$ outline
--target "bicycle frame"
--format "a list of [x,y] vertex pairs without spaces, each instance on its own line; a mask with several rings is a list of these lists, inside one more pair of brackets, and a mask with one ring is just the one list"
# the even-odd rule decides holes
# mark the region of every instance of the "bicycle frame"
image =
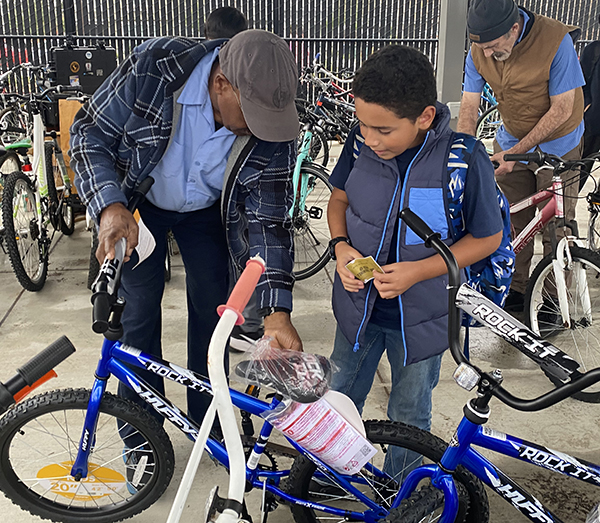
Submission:
[[[515,254],[521,252],[534,238],[537,233],[542,231],[554,216],[558,221],[565,218],[564,212],[563,181],[556,173],[553,177],[551,189],[540,191],[510,206],[511,215],[544,202],[550,200],[520,233],[513,242],[513,247]],[[570,327],[571,321],[569,310],[569,301],[567,293],[567,285],[565,279],[564,270],[572,268],[572,260],[567,242],[576,239],[566,236],[558,244],[554,254],[553,269],[562,319],[565,326]],[[589,291],[587,285],[577,289],[587,317],[591,323],[592,318]],[[580,266],[577,270],[584,270]]]
[[[32,171],[34,174],[36,185],[36,209],[38,228],[40,235],[50,220],[49,214],[44,222],[44,216],[41,205],[42,198],[48,198],[48,176],[53,176],[53,173],[47,173],[47,167],[45,145],[45,128],[39,107],[36,107],[33,112],[33,153]],[[64,186],[55,188],[63,190],[63,197],[59,203],[58,213],[64,199],[70,196],[71,184],[66,168],[66,164],[55,133],[51,133],[52,141],[55,155]],[[15,216],[18,210],[18,206],[15,206]]]
[[307,176],[301,177],[301,171],[304,161],[308,159],[310,162],[310,149],[312,141],[313,132],[312,131],[312,124],[306,124],[304,131],[303,141],[299,151],[294,169],[292,180],[294,191],[294,202],[290,209],[289,214],[293,218],[296,208],[303,208],[307,196],[308,184]]
[[442,489],[447,503],[439,523],[449,523],[455,520],[458,503],[458,494],[451,474],[447,471],[454,471],[458,465],[462,465],[503,498],[509,502],[531,521],[550,523],[561,523],[561,520],[517,483],[473,448],[472,444],[515,459],[536,465],[543,468],[569,476],[600,487],[600,466],[494,430],[474,423],[464,417],[458,427],[439,465],[428,465],[417,468],[408,475],[394,504],[394,508],[413,491],[421,480],[429,478],[434,486]]
[[[138,349],[105,339],[103,344],[77,454],[73,463],[71,473],[73,477],[80,479],[88,476],[88,461],[103,395],[106,390],[108,379],[112,374],[120,381],[129,386],[161,415],[184,433],[190,440],[195,441],[199,433],[199,426],[164,396],[155,390],[128,367],[143,369],[200,392],[213,395],[213,390],[207,379],[189,370],[167,361],[144,353]],[[274,427],[265,420],[246,465],[246,479],[256,488],[263,489],[274,494],[287,502],[304,506],[340,517],[349,517],[359,521],[372,522],[381,517],[379,506],[354,486],[358,481],[349,482],[349,476],[339,474],[291,440],[287,439],[295,449],[313,461],[324,476],[329,478],[344,488],[370,509],[365,513],[359,513],[311,502],[291,496],[279,487],[281,479],[289,474],[289,470],[273,471],[258,469],[257,465]],[[274,409],[280,402],[276,399],[267,403],[252,396],[229,388],[233,406],[257,416],[266,411]],[[229,459],[226,448],[219,442],[209,437],[205,446],[210,454],[229,469]],[[381,478],[390,479],[386,474],[373,466],[367,465],[371,473]]]
[[521,252],[530,241],[532,241],[536,234],[542,231],[553,217],[560,219],[564,218],[563,203],[563,182],[558,176],[553,181],[551,189],[540,191],[510,206],[510,214],[512,215],[537,205],[545,201],[550,200],[538,214],[530,221],[513,242],[513,247],[515,254]]

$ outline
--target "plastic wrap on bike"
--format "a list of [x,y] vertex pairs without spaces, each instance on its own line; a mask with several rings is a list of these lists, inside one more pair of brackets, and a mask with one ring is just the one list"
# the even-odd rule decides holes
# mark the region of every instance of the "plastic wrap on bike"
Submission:
[[328,358],[319,355],[271,347],[271,338],[264,338],[257,343],[255,349],[247,353],[248,358],[240,362],[235,368],[235,376],[244,383],[271,388],[283,396],[300,403],[309,403],[317,401],[329,390],[329,385],[333,371],[333,365]]
[[75,352],[75,348],[66,336],[62,336],[18,369],[18,372],[27,384],[30,386],[64,360]]
[[568,380],[572,374],[579,369],[579,363],[538,335],[468,285],[464,283],[459,289],[456,300],[457,306],[499,336],[537,363],[542,370],[562,381]]

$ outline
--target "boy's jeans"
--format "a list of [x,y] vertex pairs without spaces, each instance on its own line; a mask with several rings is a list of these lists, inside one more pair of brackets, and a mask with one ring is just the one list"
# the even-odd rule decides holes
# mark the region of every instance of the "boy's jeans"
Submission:
[[[353,344],[348,341],[338,328],[336,334],[331,360],[341,369],[333,375],[331,388],[347,395],[352,399],[361,413],[367,396],[371,388],[380,359],[386,350],[392,373],[392,385],[387,412],[388,416],[391,420],[413,425],[428,431],[431,425],[431,401],[432,391],[438,382],[442,355],[435,356],[411,365],[404,367],[404,348],[401,331],[382,327],[369,323],[366,328],[365,341],[357,352],[353,351]],[[407,473],[421,463],[419,455],[399,447],[390,447],[385,458],[384,470],[400,483]]]

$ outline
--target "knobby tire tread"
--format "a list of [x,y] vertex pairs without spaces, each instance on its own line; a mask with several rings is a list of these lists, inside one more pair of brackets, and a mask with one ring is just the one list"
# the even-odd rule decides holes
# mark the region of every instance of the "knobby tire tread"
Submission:
[[21,180],[27,184],[32,194],[36,194],[33,185],[29,177],[22,172],[17,171],[7,176],[2,198],[2,210],[3,218],[2,222],[5,229],[4,239],[14,273],[22,287],[29,291],[36,292],[41,290],[44,286],[46,280],[48,268],[48,250],[44,248],[44,254],[40,254],[41,250],[40,245],[41,238],[35,240],[35,247],[42,263],[42,270],[38,277],[34,280],[30,278],[25,269],[21,259],[15,234],[15,227],[13,219],[13,203],[15,187],[18,181]]
[[174,456],[172,444],[163,428],[153,416],[136,404],[107,392],[103,395],[100,412],[116,418],[131,422],[156,450],[156,463],[157,471],[151,482],[152,486],[144,489],[116,507],[102,511],[95,509],[76,509],[41,498],[26,487],[14,473],[8,458],[8,450],[13,437],[23,424],[47,413],[67,409],[87,409],[90,393],[89,389],[60,389],[38,395],[23,401],[5,415],[0,421],[0,488],[12,502],[34,515],[62,523],[110,523],[129,518],[143,511],[151,505],[163,494],[170,482],[174,468]]
[[[370,442],[392,444],[420,453],[433,462],[439,462],[448,445],[442,439],[426,431],[399,422],[370,420],[365,422],[367,438]],[[468,512],[463,520],[467,523],[489,523],[489,508],[487,494],[483,485],[475,476],[460,465],[454,475],[455,480],[464,487],[468,496]],[[316,469],[316,465],[306,457],[300,455],[294,462],[290,472],[288,492],[297,497],[301,498],[307,495],[309,483]],[[316,519],[311,509],[292,504],[291,509],[296,523],[314,523]]]

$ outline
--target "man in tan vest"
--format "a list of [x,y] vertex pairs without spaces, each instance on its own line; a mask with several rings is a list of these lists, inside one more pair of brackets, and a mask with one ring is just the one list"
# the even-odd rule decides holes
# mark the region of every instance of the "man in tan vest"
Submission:
[[[457,130],[475,135],[481,91],[486,82],[493,88],[503,122],[496,135],[492,160],[499,164],[495,172],[497,181],[511,203],[518,201],[551,184],[551,173],[547,169],[534,176],[538,165],[504,161],[504,154],[518,154],[540,150],[569,159],[581,158],[583,130],[583,96],[581,87],[585,82],[572,41],[579,33],[578,29],[518,7],[513,0],[472,0],[468,14],[467,25],[472,43],[465,65],[464,88]],[[516,268],[505,309],[514,312],[522,311],[533,250],[533,241],[516,257]],[[578,181],[572,180],[565,185],[565,212],[567,220],[574,220]],[[517,235],[535,215],[535,208],[530,208],[511,217]],[[552,252],[548,230],[544,234],[544,255]],[[563,176],[564,181],[573,178],[575,173],[569,172]],[[562,237],[562,228],[557,228],[557,234]]]

